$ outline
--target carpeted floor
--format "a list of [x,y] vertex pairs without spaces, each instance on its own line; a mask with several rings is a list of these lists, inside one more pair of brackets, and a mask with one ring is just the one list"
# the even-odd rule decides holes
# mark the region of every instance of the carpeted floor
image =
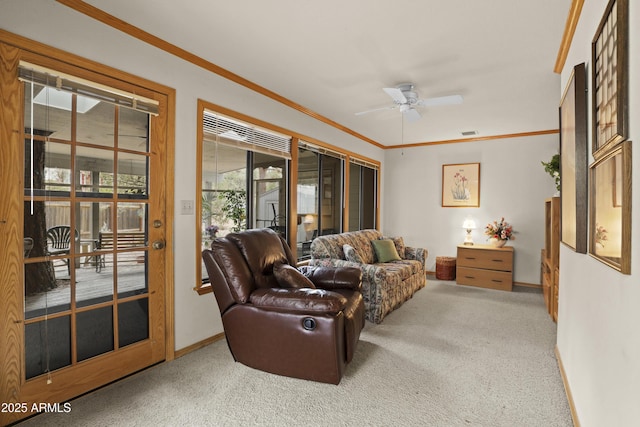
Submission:
[[377,326],[367,322],[355,356],[341,383],[337,386],[281,377],[254,370],[233,362],[225,342],[221,341],[169,363],[156,366],[72,401],[70,414],[41,414],[24,422],[20,426],[234,426],[238,425],[293,426],[572,426],[570,412],[554,353],[556,326],[546,313],[542,295],[536,290],[517,288],[511,293],[456,285],[452,282],[429,280],[427,286]]

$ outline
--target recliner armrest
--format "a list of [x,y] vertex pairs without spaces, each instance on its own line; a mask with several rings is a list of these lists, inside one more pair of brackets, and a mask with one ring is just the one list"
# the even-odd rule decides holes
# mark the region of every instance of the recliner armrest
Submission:
[[306,314],[335,314],[343,310],[347,303],[347,298],[337,293],[332,292],[320,289],[300,288],[264,288],[255,290],[250,296],[250,303],[259,308],[276,311]]
[[303,275],[310,279],[317,288],[329,290],[336,289],[348,289],[357,291],[361,291],[362,277],[362,272],[359,268],[353,267],[324,267],[304,266],[299,268]]

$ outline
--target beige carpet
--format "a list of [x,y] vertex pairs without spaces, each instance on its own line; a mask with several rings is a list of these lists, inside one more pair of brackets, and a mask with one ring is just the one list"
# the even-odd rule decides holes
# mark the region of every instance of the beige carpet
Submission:
[[452,282],[429,280],[427,287],[377,325],[367,322],[357,352],[340,385],[335,386],[282,377],[257,371],[233,362],[225,342],[220,341],[170,363],[159,365],[72,401],[72,411],[67,414],[43,414],[25,421],[24,426],[244,426],[248,425],[289,426],[572,426],[571,416],[554,353],[556,326],[546,313],[542,295],[537,291],[519,287],[511,293],[456,285]]

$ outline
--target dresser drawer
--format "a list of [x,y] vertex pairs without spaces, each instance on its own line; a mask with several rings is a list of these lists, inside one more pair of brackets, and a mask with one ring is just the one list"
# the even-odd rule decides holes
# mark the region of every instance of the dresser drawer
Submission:
[[489,270],[457,266],[456,279],[458,284],[475,286],[493,289],[511,291],[512,289],[512,273],[510,272]]
[[457,266],[465,267],[478,268],[503,271],[512,271],[513,259],[513,250],[510,248],[500,249],[494,248],[490,249],[468,248],[459,247],[457,255]]

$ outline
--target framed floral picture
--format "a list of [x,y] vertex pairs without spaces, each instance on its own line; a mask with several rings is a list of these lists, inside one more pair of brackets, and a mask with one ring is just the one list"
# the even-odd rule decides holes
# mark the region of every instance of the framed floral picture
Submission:
[[590,255],[611,267],[625,274],[630,274],[631,270],[631,141],[625,141],[617,146],[603,157],[595,161],[590,167],[591,178],[589,182],[591,192],[590,197],[590,232],[589,251]]
[[442,168],[442,207],[480,207],[480,163],[466,163],[464,164],[445,164]]

